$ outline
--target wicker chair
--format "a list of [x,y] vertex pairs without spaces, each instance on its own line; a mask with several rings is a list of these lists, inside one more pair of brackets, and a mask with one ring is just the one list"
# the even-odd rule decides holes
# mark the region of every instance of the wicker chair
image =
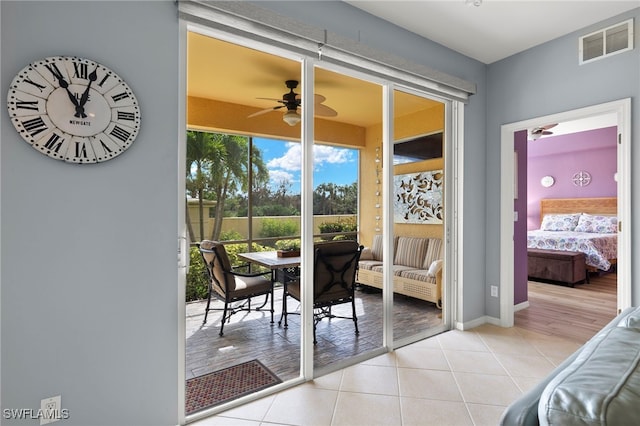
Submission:
[[[274,323],[274,312],[273,289],[272,280],[265,278],[266,273],[250,274],[245,274],[233,271],[224,245],[217,241],[203,240],[199,248],[209,276],[209,286],[207,303],[203,325],[206,323],[209,310],[223,310],[219,335],[223,337],[224,322],[229,322],[232,315],[241,311],[251,311],[251,298],[263,295],[267,296],[263,304],[253,310],[259,310],[264,307],[271,295],[271,323]],[[212,294],[224,301],[224,308],[210,308]],[[244,302],[235,305],[236,302]]]
[[[363,248],[356,241],[344,240],[318,243],[314,244],[314,270],[313,277],[314,299],[313,303],[314,313],[314,344],[317,344],[316,333],[316,326],[323,318],[344,318],[353,320],[355,328],[355,335],[359,334],[357,320],[354,294],[356,273],[361,252]],[[287,317],[287,296],[300,302],[300,279],[284,283],[283,308],[279,324],[284,320],[284,327],[288,328]],[[332,306],[351,302],[352,308],[352,317],[334,315],[331,311]]]

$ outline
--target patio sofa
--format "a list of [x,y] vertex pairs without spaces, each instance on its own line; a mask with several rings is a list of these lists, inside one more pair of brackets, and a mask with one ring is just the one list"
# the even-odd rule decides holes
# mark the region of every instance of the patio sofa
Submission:
[[[428,238],[401,236],[396,236],[394,240],[393,271],[393,282],[394,292],[434,303],[441,309],[442,285],[442,240],[438,238]],[[357,282],[361,284],[381,289],[383,268],[382,235],[375,235],[372,246],[364,249],[360,257]]]
[[578,350],[571,355],[551,372],[547,377],[512,403],[503,414],[500,423],[505,426],[557,425],[640,425],[640,408],[638,404],[640,391],[640,308],[632,307],[626,309],[602,329]]

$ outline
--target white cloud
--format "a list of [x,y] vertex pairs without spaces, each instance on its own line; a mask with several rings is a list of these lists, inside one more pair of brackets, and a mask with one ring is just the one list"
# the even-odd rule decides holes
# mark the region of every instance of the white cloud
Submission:
[[270,174],[276,171],[272,169],[281,169],[289,171],[299,171],[301,168],[301,148],[300,144],[296,143],[289,143],[287,152],[281,157],[271,159],[267,164]]
[[315,166],[320,166],[325,163],[339,164],[344,163],[351,162],[352,160],[351,151],[344,149],[340,149],[329,146],[323,145],[314,145],[314,162]]
[[284,180],[292,184],[294,180],[294,176],[293,174],[283,170],[269,170],[269,177],[271,187],[276,187],[280,185]]
[[[326,163],[338,164],[351,162],[354,161],[351,150],[341,149],[324,145],[314,145],[314,166],[317,168]],[[300,171],[301,167],[301,145],[297,143],[290,143],[287,151],[282,157],[274,158],[267,163],[267,166],[270,170],[270,174],[276,172],[274,169],[281,169],[289,171]]]

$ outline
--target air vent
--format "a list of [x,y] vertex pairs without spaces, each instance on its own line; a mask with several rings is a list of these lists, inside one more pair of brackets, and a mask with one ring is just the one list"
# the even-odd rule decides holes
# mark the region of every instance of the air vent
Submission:
[[631,50],[633,49],[633,19],[611,26],[584,36],[579,39],[579,52],[580,64],[586,63],[601,59],[616,54]]

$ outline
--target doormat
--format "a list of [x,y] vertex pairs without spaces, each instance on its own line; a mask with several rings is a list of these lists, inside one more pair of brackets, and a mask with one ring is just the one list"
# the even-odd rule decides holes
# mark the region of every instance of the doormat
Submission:
[[187,380],[186,385],[186,404],[185,408],[186,414],[191,414],[197,411],[217,405],[266,388],[282,382],[281,380],[258,360],[252,360],[247,362],[207,374],[202,376]]

